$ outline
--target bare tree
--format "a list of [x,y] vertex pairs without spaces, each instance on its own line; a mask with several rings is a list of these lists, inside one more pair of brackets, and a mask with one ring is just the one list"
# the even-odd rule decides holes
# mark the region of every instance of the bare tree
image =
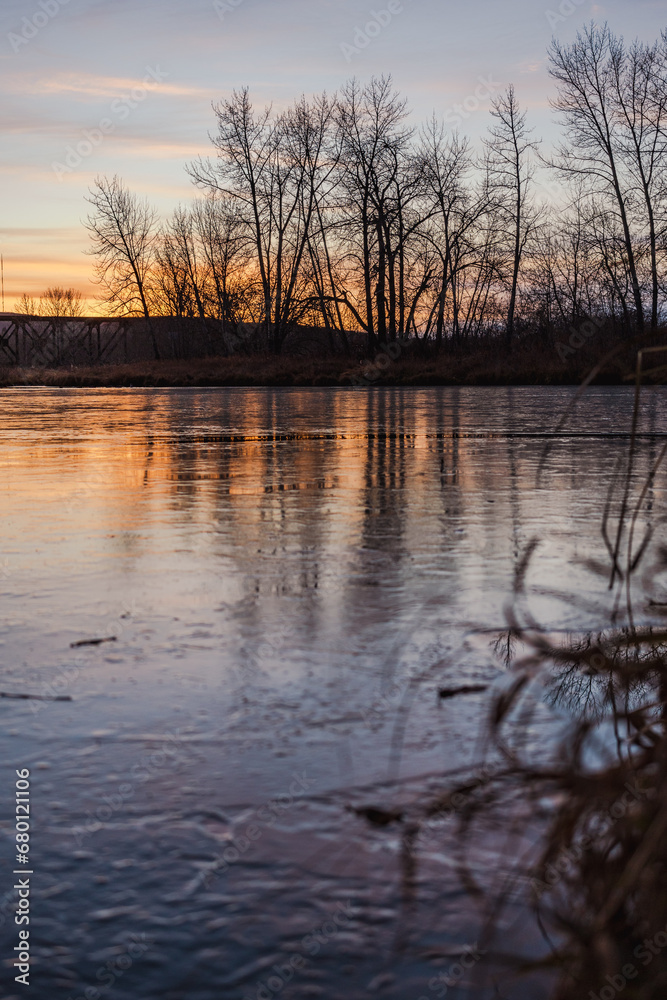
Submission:
[[38,306],[35,299],[26,293],[23,293],[16,306],[16,312],[25,315],[32,316],[37,315]]
[[532,130],[527,128],[527,115],[520,108],[514,88],[510,86],[507,91],[494,101],[491,114],[497,123],[490,129],[490,137],[487,141],[487,165],[490,189],[497,206],[502,235],[507,240],[510,257],[510,287],[506,326],[506,346],[511,349],[514,335],[516,308],[521,266],[528,242],[536,229],[536,215],[531,203],[531,185],[534,171],[529,156],[536,148],[536,144],[530,137]]
[[257,116],[252,106],[248,88],[234,92],[229,100],[214,106],[219,131],[212,141],[218,152],[218,163],[200,159],[189,165],[188,170],[194,182],[209,192],[219,192],[237,200],[242,210],[243,221],[253,242],[256,261],[259,269],[264,302],[264,317],[268,334],[271,316],[272,296],[271,270],[265,230],[268,208],[265,195],[271,188],[270,178],[275,154],[275,135],[269,107]]
[[303,98],[284,114],[274,118],[270,107],[256,115],[246,88],[215,107],[219,130],[213,142],[218,151],[217,163],[200,160],[190,165],[189,171],[195,182],[210,192],[219,192],[232,198],[240,206],[239,215],[253,244],[264,300],[264,320],[275,351],[279,352],[290,328],[303,313],[305,306],[302,296],[302,268],[323,187],[327,185],[333,169],[328,157],[327,138],[334,103],[324,94],[309,104]]
[[217,197],[213,195],[196,201],[193,210],[193,221],[201,256],[206,266],[207,284],[203,291],[203,297],[207,305],[208,312],[221,321],[223,341],[229,332],[237,332],[240,322],[253,320],[252,304],[255,283],[253,274],[251,246],[237,205],[230,199]]
[[191,310],[201,321],[206,321],[205,290],[209,275],[207,262],[200,253],[197,243],[194,214],[183,207],[178,207],[164,229],[160,248],[158,252],[158,261],[162,252],[165,263],[169,262],[171,272],[179,275],[182,291],[187,290],[187,296],[192,304]]
[[[651,165],[660,151],[655,139],[662,133],[663,106],[647,76],[647,70],[662,63],[659,57],[636,45],[629,65],[623,44],[612,33],[607,25],[600,27],[590,24],[569,47],[553,41],[550,50],[551,74],[559,85],[558,96],[553,105],[560,114],[568,141],[559,146],[554,164],[567,178],[584,180],[592,193],[605,200],[608,210],[616,216],[622,237],[624,254],[632,296],[637,330],[643,333],[645,317],[640,270],[641,242],[633,231],[633,213],[637,206],[637,180],[644,187],[643,198],[651,199],[652,174]],[[658,123],[649,124],[650,116],[658,110]]]
[[125,188],[119,177],[115,176],[111,179],[98,178],[87,199],[94,209],[85,222],[93,244],[88,252],[95,257],[96,276],[104,291],[103,300],[113,314],[141,315],[146,319],[156,360],[161,358],[151,318],[151,282],[159,238],[157,214],[147,201],[140,199]]
[[659,41],[649,46],[636,41],[626,50],[622,39],[610,38],[610,60],[616,112],[621,121],[620,152],[629,174],[630,182],[638,191],[646,215],[642,227],[648,230],[651,292],[651,330],[655,333],[658,327],[660,286],[659,275],[659,239],[664,237],[664,211],[662,207],[665,192],[667,140],[667,30]]
[[354,302],[352,293],[345,295],[345,303],[367,334],[369,350],[374,351],[378,343],[384,344],[388,337],[387,301],[395,287],[394,263],[400,259],[393,244],[392,231],[400,224],[401,194],[412,130],[403,125],[407,114],[406,103],[393,89],[391,78],[381,77],[362,88],[356,80],[349,81],[344,87],[336,106],[337,141],[340,152],[340,185],[339,202],[341,214],[340,237],[348,257],[354,261],[362,285],[359,304]]
[[584,196],[574,198],[571,205],[549,210],[542,237],[534,251],[530,279],[541,302],[546,324],[572,325],[602,309],[598,262],[591,234],[592,205]]
[[39,309],[39,315],[57,318],[76,317],[83,315],[83,304],[81,291],[56,286],[48,288],[40,298]]
[[[426,232],[439,260],[437,291],[427,323],[428,332],[434,331],[436,343],[440,345],[443,339],[446,318],[450,318],[453,337],[458,338],[473,326],[480,307],[484,312],[495,270],[492,259],[493,242],[487,218],[491,205],[488,184],[476,182],[473,172],[474,161],[468,140],[448,131],[434,117],[422,131],[420,153],[423,160],[426,195],[432,206],[431,221]],[[465,317],[461,325],[461,310],[465,308]],[[471,293],[465,298],[466,285]]]
[[156,263],[152,294],[152,307],[160,313],[178,318],[191,317],[195,314],[191,283],[187,272],[184,268],[178,250],[167,229],[161,235],[161,239],[156,252]]

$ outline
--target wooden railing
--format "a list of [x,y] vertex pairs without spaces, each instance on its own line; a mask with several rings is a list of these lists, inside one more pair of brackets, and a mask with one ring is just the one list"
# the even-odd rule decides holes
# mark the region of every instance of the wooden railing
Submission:
[[128,329],[131,320],[126,318],[114,319],[95,317],[58,318],[31,316],[13,313],[0,313],[0,364],[23,366],[60,366],[116,362],[120,363],[129,360]]

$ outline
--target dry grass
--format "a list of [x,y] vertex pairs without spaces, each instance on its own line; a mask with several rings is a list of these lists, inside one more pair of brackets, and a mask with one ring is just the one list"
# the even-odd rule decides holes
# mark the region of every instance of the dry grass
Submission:
[[[603,334],[561,360],[555,346],[531,334],[519,342],[511,355],[506,352],[499,338],[486,338],[458,345],[448,343],[438,354],[431,344],[411,343],[402,347],[395,361],[380,355],[378,363],[359,352],[353,357],[338,354],[321,356],[257,354],[184,360],[146,361],[125,364],[62,368],[24,368],[0,367],[0,386],[100,387],[125,386],[148,387],[188,386],[346,386],[513,385],[555,385],[578,384],[602,361],[594,382],[621,385],[633,372],[637,345],[631,342],[623,343]],[[568,336],[564,335],[555,342],[565,342]]]
[[[663,573],[667,570],[667,548],[652,529],[638,530],[647,497],[667,456],[667,445],[661,450],[644,482],[636,478],[634,427],[624,470],[615,478],[609,493],[601,533],[610,561],[588,566],[609,581],[611,618],[595,632],[553,641],[531,617],[524,599],[526,573],[535,556],[536,542],[530,543],[517,570],[507,633],[499,638],[512,678],[491,706],[488,743],[505,762],[498,770],[500,778],[482,785],[469,796],[461,819],[464,843],[471,843],[474,829],[490,815],[505,810],[507,827],[519,816],[543,817],[545,829],[540,848],[524,871],[519,864],[515,886],[531,887],[528,897],[550,948],[538,966],[557,975],[558,984],[551,1000],[585,1000],[622,994],[626,1000],[663,1000],[667,994],[667,628]],[[557,746],[525,740],[541,701],[553,705],[568,722]],[[491,938],[506,899],[488,898],[488,929]],[[666,520],[657,511],[651,518],[659,534]],[[464,858],[460,871],[477,892]],[[516,798],[508,800],[508,778]],[[531,966],[517,957],[516,968]],[[612,525],[610,511],[619,511]]]

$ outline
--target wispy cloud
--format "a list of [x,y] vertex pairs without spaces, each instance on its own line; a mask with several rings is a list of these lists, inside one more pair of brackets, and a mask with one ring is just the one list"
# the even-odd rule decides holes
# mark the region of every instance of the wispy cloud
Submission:
[[0,227],[0,238],[5,239],[31,240],[36,239],[42,240],[45,239],[59,241],[64,239],[80,243],[81,235],[80,227],[31,227]]
[[96,76],[91,74],[61,73],[48,78],[30,78],[24,75],[9,80],[9,86],[13,92],[37,95],[78,95],[84,98],[114,98],[120,93],[144,86],[152,88],[164,95],[175,97],[209,97],[210,93],[206,88],[189,86],[177,83],[146,81],[143,75],[134,78],[130,77]]

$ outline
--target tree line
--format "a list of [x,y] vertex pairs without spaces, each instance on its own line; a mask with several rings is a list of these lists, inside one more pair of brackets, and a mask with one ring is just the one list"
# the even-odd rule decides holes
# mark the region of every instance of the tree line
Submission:
[[[256,110],[246,87],[215,105],[214,156],[187,165],[199,196],[163,223],[148,202],[129,191],[118,177],[98,178],[88,197],[92,208],[87,220],[96,272],[108,310],[115,314],[182,317],[217,324],[223,341],[249,324],[264,331],[267,345],[278,353],[295,327],[316,327],[325,332],[332,350],[348,349],[351,332],[363,332],[370,352],[404,339],[462,343],[481,336],[497,336],[509,350],[522,335],[546,337],[594,318],[632,334],[657,331],[664,308],[666,284],[667,30],[654,43],[626,42],[607,27],[590,24],[567,46],[553,40],[549,50],[550,72],[557,88],[552,103],[562,130],[562,140],[548,155],[535,137],[512,85],[492,101],[490,127],[480,149],[434,117],[417,129],[410,124],[407,104],[387,77],[346,82],[337,94],[302,97],[285,111]],[[538,178],[549,178],[547,198]]]

